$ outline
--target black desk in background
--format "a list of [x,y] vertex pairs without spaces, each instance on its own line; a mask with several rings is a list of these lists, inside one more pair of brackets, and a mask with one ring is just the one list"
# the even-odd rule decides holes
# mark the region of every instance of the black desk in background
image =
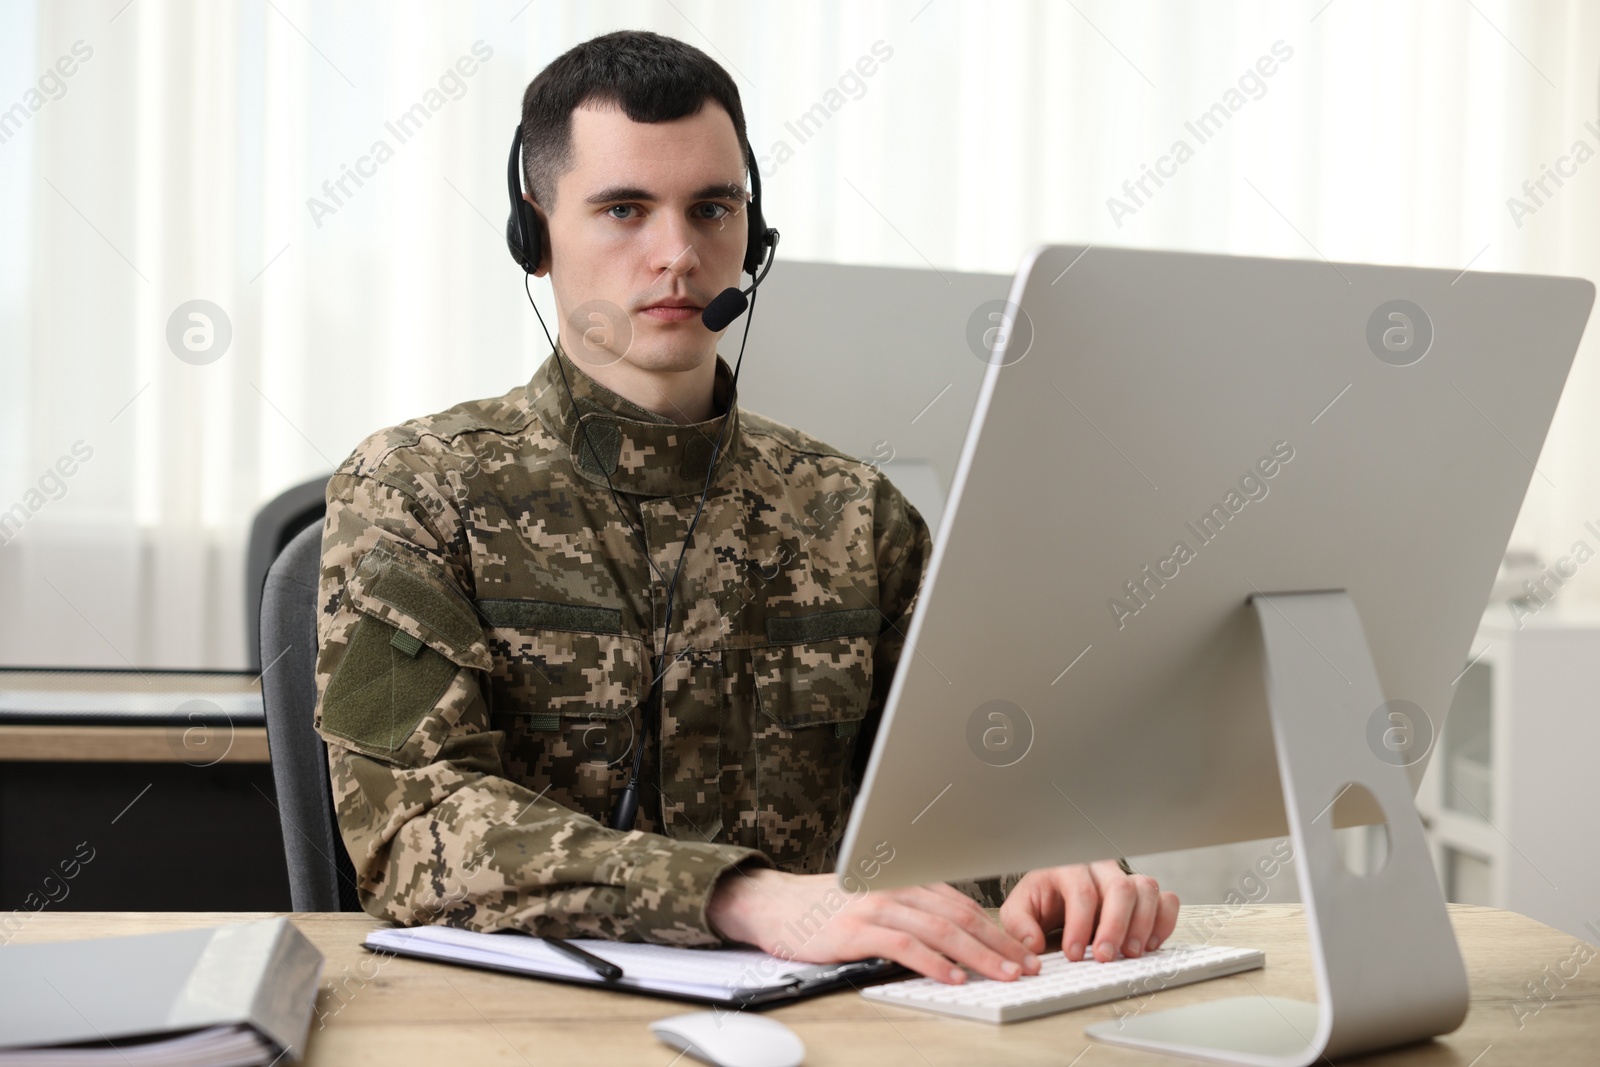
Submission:
[[287,910],[290,906],[286,865],[268,755],[258,675],[253,672],[0,668],[0,942],[5,941],[3,915],[47,910]]

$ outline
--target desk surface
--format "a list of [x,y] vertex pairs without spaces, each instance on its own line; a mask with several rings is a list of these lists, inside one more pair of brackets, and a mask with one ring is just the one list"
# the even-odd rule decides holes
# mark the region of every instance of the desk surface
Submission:
[[[359,946],[366,932],[383,924],[361,914],[293,914],[293,920],[327,956],[305,1064],[627,1064],[668,1067],[676,1055],[648,1032],[648,1021],[697,1008],[691,1005],[370,953]],[[1568,935],[1513,912],[1451,904],[1450,912],[1471,979],[1471,1009],[1462,1027],[1444,1038],[1353,1061],[1365,1064],[1406,1063],[1488,1067],[1595,1063],[1600,1057],[1600,957]],[[766,1013],[792,1027],[807,1044],[807,1067],[841,1064],[893,1065],[1050,1064],[1176,1064],[1190,1062],[1091,1042],[1082,1034],[1085,1024],[1117,1016],[1109,1004],[1001,1027],[872,1004],[851,991],[824,996]],[[1268,957],[1265,969],[1153,994],[1141,1011],[1254,992],[1313,1000],[1308,946],[1299,904],[1242,907],[1184,906],[1178,934],[1210,914],[1215,943],[1263,948]],[[276,913],[42,913],[35,913],[13,937],[18,943],[140,933],[268,917]],[[1138,1002],[1125,999],[1119,1006],[1124,1013]]]

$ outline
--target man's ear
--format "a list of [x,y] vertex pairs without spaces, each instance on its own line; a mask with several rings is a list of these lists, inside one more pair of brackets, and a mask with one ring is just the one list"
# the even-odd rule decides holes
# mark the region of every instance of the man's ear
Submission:
[[534,199],[524,191],[523,198],[532,208],[539,222],[543,239],[541,243],[541,257],[536,269],[533,273],[535,277],[544,277],[549,271],[551,262],[550,247],[550,229],[547,216],[544,211]]

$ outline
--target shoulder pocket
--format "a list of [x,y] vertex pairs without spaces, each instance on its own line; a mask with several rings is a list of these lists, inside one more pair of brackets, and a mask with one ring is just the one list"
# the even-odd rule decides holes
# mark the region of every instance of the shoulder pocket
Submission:
[[492,663],[484,638],[483,623],[469,600],[443,571],[381,542],[364,556],[346,588],[353,605],[365,614],[379,620],[429,646],[458,665],[489,671]]
[[493,666],[482,629],[471,604],[444,572],[381,542],[364,556],[344,590],[361,616],[322,698],[321,730],[367,754],[392,760],[441,698],[460,667],[487,671]]

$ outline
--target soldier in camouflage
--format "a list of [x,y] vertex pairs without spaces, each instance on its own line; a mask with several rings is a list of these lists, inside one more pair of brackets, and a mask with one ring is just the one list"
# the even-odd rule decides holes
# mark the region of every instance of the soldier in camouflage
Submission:
[[[585,43],[554,62],[527,90],[523,124],[567,143],[566,166],[545,169],[523,141],[531,196],[547,237],[537,275],[552,277],[558,309],[613,308],[607,331],[561,316],[560,340],[527,384],[369,435],[329,480],[319,590],[316,729],[326,741],[338,820],[367,912],[394,921],[697,945],[739,941],[817,962],[884,954],[940,980],[960,980],[960,963],[999,979],[1036,971],[1046,931],[1064,927],[1069,951],[1140,954],[1172,933],[1177,898],[1110,861],[967,885],[864,892],[799,944],[779,935],[838,889],[830,873],[932,547],[926,523],[872,461],[859,460],[737,405],[730,372],[697,310],[737,278],[747,245],[742,199],[703,192],[742,181],[746,146],[736,87],[704,53],[667,38],[628,30]],[[642,742],[644,798],[631,831],[607,825]],[[683,551],[670,632],[664,632],[666,595]],[[978,907],[1003,901],[998,927]]]

